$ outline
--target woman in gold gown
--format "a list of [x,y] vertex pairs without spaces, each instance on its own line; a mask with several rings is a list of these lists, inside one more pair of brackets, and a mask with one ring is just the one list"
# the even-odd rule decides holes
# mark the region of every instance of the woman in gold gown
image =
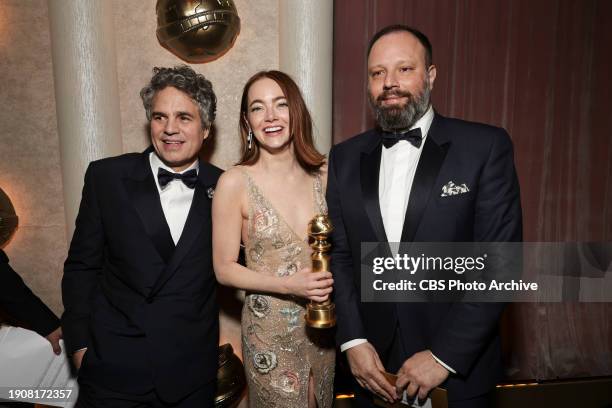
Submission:
[[[307,300],[322,301],[328,299],[333,281],[329,272],[312,273],[306,224],[316,215],[327,212],[324,196],[326,177],[325,157],[316,150],[313,144],[311,119],[298,87],[288,75],[278,71],[265,71],[255,75],[245,84],[241,104],[240,130],[243,144],[242,157],[238,165],[225,172],[218,182],[213,202],[213,258],[215,272],[219,283],[246,290],[246,296],[242,314],[242,342],[244,362],[249,390],[249,404],[253,407],[332,407],[335,351],[331,334],[325,330],[306,328],[304,319]],[[238,259],[241,240],[245,247],[246,267],[239,265]]]

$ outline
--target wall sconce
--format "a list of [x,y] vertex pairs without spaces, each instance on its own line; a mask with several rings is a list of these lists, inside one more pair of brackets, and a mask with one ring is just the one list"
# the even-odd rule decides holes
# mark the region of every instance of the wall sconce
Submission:
[[17,228],[18,224],[18,217],[15,212],[15,210],[9,198],[0,187],[0,247],[4,246],[10,239]]

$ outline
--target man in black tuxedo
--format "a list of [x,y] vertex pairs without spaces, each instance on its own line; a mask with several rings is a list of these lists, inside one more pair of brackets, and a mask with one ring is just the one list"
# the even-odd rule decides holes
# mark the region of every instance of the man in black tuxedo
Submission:
[[11,268],[8,257],[2,249],[0,249],[0,311],[7,313],[9,317],[16,320],[18,324],[22,323],[47,339],[51,345],[55,354],[61,354],[61,348],[59,341],[62,337],[62,331],[60,327],[60,322],[56,315],[36,296],[24,282],[22,278]]
[[203,143],[208,136],[215,115],[216,99],[210,82],[187,66],[155,68],[153,78],[141,93],[150,127],[151,146],[143,153],[132,153],[93,162],[88,167],[75,231],[65,265],[62,289],[65,311],[62,321],[66,345],[79,371],[80,392],[78,407],[126,407],[141,406],[205,407],[213,405],[218,356],[218,308],[216,301],[211,249],[211,198],[221,170],[197,158]]
[[[368,303],[360,301],[360,243],[365,242],[506,242],[522,240],[522,224],[519,189],[513,161],[512,143],[504,129],[442,117],[430,106],[430,94],[436,75],[430,43],[424,34],[407,26],[395,25],[381,30],[371,40],[368,55],[368,93],[378,126],[332,148],[330,154],[327,198],[331,220],[334,225],[331,268],[334,274],[338,328],[337,339],[359,386],[356,390],[357,402],[362,406],[371,406],[371,392],[395,401],[405,389],[410,396],[426,397],[431,388],[441,385],[448,390],[451,407],[488,407],[491,392],[502,371],[500,344],[497,325],[504,304],[496,303]],[[398,374],[395,388],[382,374],[383,370]],[[446,189],[454,189],[454,194],[445,194]]]

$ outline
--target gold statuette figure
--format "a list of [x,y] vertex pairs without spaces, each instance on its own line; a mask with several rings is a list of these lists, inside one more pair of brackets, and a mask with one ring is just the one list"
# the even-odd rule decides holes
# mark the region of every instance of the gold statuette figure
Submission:
[[[313,250],[311,257],[312,263],[312,272],[330,271],[330,254],[331,245],[327,240],[333,229],[331,223],[327,215],[319,214],[314,217],[308,224],[308,234],[312,239],[310,245]],[[335,306],[329,299],[323,302],[317,302],[311,301],[307,306],[307,312],[305,317],[307,325],[314,328],[327,328],[334,327],[336,323],[335,310]]]

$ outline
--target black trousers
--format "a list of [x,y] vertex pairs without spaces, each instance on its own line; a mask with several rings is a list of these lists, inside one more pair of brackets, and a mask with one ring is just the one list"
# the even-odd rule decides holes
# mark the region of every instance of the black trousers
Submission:
[[[401,334],[398,326],[395,331],[394,338],[388,352],[383,361],[385,368],[388,372],[395,373],[400,369],[404,361],[409,357],[404,349],[401,339]],[[492,407],[492,393],[488,393],[471,399],[458,401],[449,401],[448,408],[488,408]],[[373,397],[372,393],[360,387],[358,383],[353,379],[354,385],[355,401],[355,406],[362,408],[377,408],[373,401]]]
[[109,390],[93,383],[79,381],[79,395],[75,408],[206,408],[214,406],[215,390],[215,382],[212,382],[196,390],[179,401],[174,403],[169,403],[162,400],[154,390],[142,395],[132,395]]

